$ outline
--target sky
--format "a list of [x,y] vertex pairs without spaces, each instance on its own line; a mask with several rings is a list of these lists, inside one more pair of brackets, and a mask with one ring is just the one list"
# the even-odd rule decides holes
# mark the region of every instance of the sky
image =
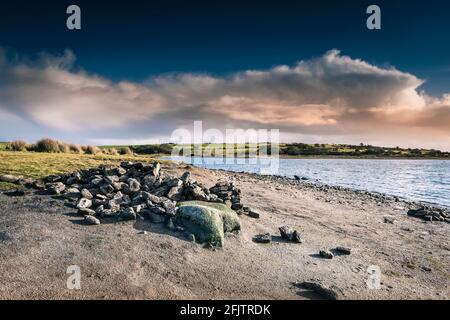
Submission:
[[[450,151],[450,3],[438,0],[418,1],[367,1],[361,0],[317,1],[147,1],[130,0],[125,3],[109,1],[18,1],[0,3],[0,141],[23,139],[32,142],[45,136],[76,143],[113,144],[168,142],[174,130],[184,127],[191,131],[194,120],[202,120],[204,129],[279,129],[284,142],[340,143],[368,143],[377,145],[434,148]],[[66,7],[71,4],[80,5],[82,30],[66,29]],[[372,3],[381,7],[382,30],[368,30],[366,9]]]

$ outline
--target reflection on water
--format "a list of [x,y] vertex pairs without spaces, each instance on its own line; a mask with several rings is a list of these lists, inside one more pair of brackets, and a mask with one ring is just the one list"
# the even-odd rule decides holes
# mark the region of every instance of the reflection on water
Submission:
[[[402,197],[417,201],[425,201],[445,206],[450,208],[450,161],[442,160],[396,160],[342,159],[279,159],[278,172],[273,173],[289,177],[294,177],[294,175],[327,184],[348,187],[363,190],[373,191]],[[246,159],[240,159],[238,164],[233,158],[226,161],[210,158],[204,158],[177,157],[171,159],[189,163],[193,163],[197,166],[210,169],[221,169],[239,172],[261,173],[261,167],[267,167],[267,162],[262,164],[258,161]]]

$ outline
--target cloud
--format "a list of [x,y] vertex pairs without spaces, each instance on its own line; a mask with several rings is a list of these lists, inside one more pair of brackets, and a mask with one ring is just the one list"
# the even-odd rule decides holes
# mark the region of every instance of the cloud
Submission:
[[[171,132],[178,127],[189,127],[193,120],[203,120],[205,128],[279,128],[288,139],[310,138],[317,140],[360,142],[378,141],[382,144],[406,144],[437,147],[450,150],[450,95],[431,97],[418,90],[424,81],[411,74],[392,68],[383,68],[343,55],[337,50],[332,50],[317,58],[299,62],[293,66],[282,65],[266,70],[249,70],[222,77],[217,77],[205,74],[178,74],[157,76],[140,83],[125,81],[114,82],[108,79],[77,68],[75,54],[68,50],[59,56],[43,54],[35,62],[22,59],[8,60],[4,50],[0,50],[0,114],[9,114],[10,118],[20,119],[20,129],[28,135],[34,137],[40,133],[52,133],[76,141],[97,140],[144,141],[153,137],[169,137]],[[13,136],[10,131],[0,128],[0,137],[9,138]]]

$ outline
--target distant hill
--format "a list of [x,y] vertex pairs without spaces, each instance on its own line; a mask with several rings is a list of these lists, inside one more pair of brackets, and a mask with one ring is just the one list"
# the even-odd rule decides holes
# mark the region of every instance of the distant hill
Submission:
[[[336,144],[317,144],[292,143],[288,144],[279,144],[279,153],[281,156],[304,157],[308,156],[339,157],[376,158],[446,158],[450,159],[450,152],[444,152],[432,149],[421,149],[383,147],[362,144],[358,145]],[[202,150],[209,148],[219,150],[219,154],[212,154],[216,156],[225,156],[225,150],[235,150],[227,156],[239,155],[237,156],[256,154],[262,148],[267,148],[270,152],[270,147],[267,143],[255,144],[250,142],[245,144],[234,144],[233,146],[224,144],[205,144],[201,145]],[[99,148],[119,148],[130,147],[132,151],[138,154],[155,154],[170,155],[175,145],[168,143],[166,144],[139,145],[121,146],[103,146]],[[191,155],[194,155],[194,145],[191,144]],[[201,146],[195,145],[198,149]],[[189,148],[189,145],[184,147]]]

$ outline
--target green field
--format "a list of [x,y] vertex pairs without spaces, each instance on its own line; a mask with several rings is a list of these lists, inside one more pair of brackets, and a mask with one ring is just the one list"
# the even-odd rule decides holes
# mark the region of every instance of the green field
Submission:
[[[115,156],[99,154],[99,155],[74,154],[68,153],[48,153],[24,152],[0,151],[0,175],[9,174],[38,179],[49,175],[67,173],[89,168],[96,167],[100,165],[118,165],[122,161],[147,162],[151,163],[155,159],[147,156]],[[11,189],[15,185],[8,183],[0,182],[0,189]]]

